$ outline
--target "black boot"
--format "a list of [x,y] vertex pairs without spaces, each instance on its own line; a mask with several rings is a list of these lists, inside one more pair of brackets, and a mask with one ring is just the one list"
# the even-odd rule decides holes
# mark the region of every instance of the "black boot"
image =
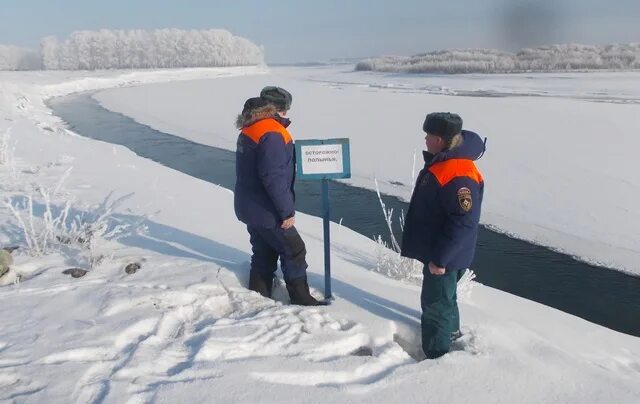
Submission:
[[268,279],[262,274],[252,270],[250,271],[249,288],[250,290],[255,291],[262,295],[262,296],[270,298],[272,293],[273,281],[273,276],[269,276]]
[[427,359],[436,359],[441,357],[448,353],[447,351],[426,351],[424,352]]
[[291,300],[291,304],[295,305],[310,306],[317,306],[322,304],[312,296],[309,291],[309,288],[306,277],[303,277],[286,282],[287,284],[287,289]]

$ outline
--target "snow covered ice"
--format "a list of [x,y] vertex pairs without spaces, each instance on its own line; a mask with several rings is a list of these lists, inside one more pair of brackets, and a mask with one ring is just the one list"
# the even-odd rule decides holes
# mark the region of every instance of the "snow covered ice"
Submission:
[[[452,353],[436,361],[416,362],[393,338],[415,339],[419,324],[419,287],[374,273],[376,242],[332,223],[334,292],[336,299],[332,306],[308,308],[288,305],[283,284],[277,285],[275,302],[246,289],[250,251],[244,229],[233,214],[233,196],[229,191],[139,157],[125,148],[80,137],[65,127],[43,104],[47,97],[79,91],[132,86],[96,95],[105,105],[173,134],[231,149],[237,136],[231,124],[239,105],[263,83],[277,78],[297,96],[292,113],[298,138],[340,133],[352,137],[357,184],[366,184],[373,172],[380,180],[406,180],[412,169],[406,165],[422,138],[412,117],[398,116],[393,125],[375,119],[377,108],[389,111],[400,101],[417,117],[434,106],[459,110],[480,133],[505,140],[514,123],[495,126],[473,100],[297,80],[308,70],[271,73],[261,68],[248,68],[192,69],[169,71],[73,73],[63,72],[0,73],[0,136],[8,133],[0,169],[2,198],[17,205],[31,195],[36,229],[44,221],[47,204],[39,190],[51,190],[50,207],[55,217],[69,200],[74,213],[90,215],[109,196],[126,199],[105,219],[110,226],[130,225],[126,235],[101,238],[90,252],[102,255],[85,276],[74,279],[61,271],[87,262],[85,247],[60,243],[48,254],[32,256],[23,249],[13,252],[14,262],[0,289],[0,401],[33,403],[248,402],[425,402],[516,402],[637,403],[640,399],[640,338],[624,335],[535,303],[477,284],[460,305],[464,336]],[[299,214],[298,226],[308,246],[312,292],[320,297],[322,290],[322,220]],[[496,194],[486,219],[503,225],[541,201],[525,205],[524,189],[511,188],[513,212],[497,196],[499,188],[516,185],[500,182],[499,167],[484,166]],[[580,102],[581,120],[597,112],[615,119],[618,108],[635,112],[635,106],[552,99],[534,105],[551,114],[554,108],[576,115],[572,102]],[[22,228],[5,203],[1,203],[0,245],[24,244]],[[611,248],[629,248],[629,257],[636,257],[638,245],[618,242],[610,228],[600,228],[604,239],[593,237],[591,223],[577,234],[597,244],[611,240]],[[398,160],[378,158],[385,146],[371,128],[394,138]],[[483,101],[491,108],[510,108],[518,122],[518,109],[532,106],[524,101]],[[548,178],[549,155],[545,168],[525,163],[515,170]],[[620,219],[604,204],[593,219],[596,225]],[[491,151],[497,156],[527,136],[503,144],[496,138]],[[560,234],[575,224],[568,209],[555,231]],[[634,179],[615,177],[607,185],[613,194],[621,183],[633,184]],[[337,111],[321,110],[327,98],[335,97]],[[141,267],[131,275],[124,268],[135,261]],[[409,187],[394,188],[387,183],[388,188],[406,196]],[[367,150],[359,139],[368,134],[371,141]],[[568,206],[558,193],[557,209]],[[543,127],[532,127],[524,133],[540,132]],[[219,100],[214,107],[204,95]],[[535,147],[534,139],[520,147]],[[172,106],[161,101],[174,97]],[[585,130],[596,123],[585,121]]]

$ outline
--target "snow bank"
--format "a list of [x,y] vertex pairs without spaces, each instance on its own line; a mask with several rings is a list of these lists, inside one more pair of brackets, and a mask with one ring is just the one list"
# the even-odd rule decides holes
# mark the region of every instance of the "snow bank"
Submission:
[[440,50],[412,56],[389,56],[366,59],[356,64],[356,70],[367,71],[414,73],[502,73],[525,72],[544,72],[586,70],[627,70],[640,68],[640,43],[599,46],[575,44],[554,45],[523,49],[515,54],[491,49],[480,49]]
[[[460,304],[466,335],[451,354],[439,360],[415,363],[394,339],[400,337],[417,347],[416,333],[419,316],[419,288],[370,272],[375,266],[375,242],[333,224],[334,305],[318,308],[287,306],[283,284],[278,284],[275,302],[245,289],[250,251],[244,227],[234,219],[231,192],[138,157],[125,148],[76,136],[43,106],[43,97],[97,84],[77,73],[64,78],[42,77],[11,75],[12,90],[0,105],[0,133],[10,132],[15,153],[14,168],[0,165],[0,191],[3,198],[19,198],[43,186],[52,189],[72,166],[73,170],[51,202],[55,207],[72,198],[77,209],[90,211],[113,191],[117,196],[132,195],[112,214],[120,223],[143,221],[148,230],[107,245],[110,254],[83,277],[75,280],[60,273],[78,258],[67,248],[39,258],[16,252],[12,273],[21,275],[20,283],[0,288],[0,353],[0,400],[34,403],[101,402],[309,402],[491,402],[636,403],[640,397],[640,338],[625,336],[552,309],[480,285]],[[299,227],[309,249],[310,282],[315,294],[322,283],[322,220],[299,214]],[[4,207],[0,207],[0,244],[18,243],[22,238],[15,221]],[[129,275],[123,269],[131,261],[142,264],[137,273]],[[139,73],[137,79],[151,81],[160,79],[152,73]],[[114,85],[123,82],[123,77],[100,77]]]

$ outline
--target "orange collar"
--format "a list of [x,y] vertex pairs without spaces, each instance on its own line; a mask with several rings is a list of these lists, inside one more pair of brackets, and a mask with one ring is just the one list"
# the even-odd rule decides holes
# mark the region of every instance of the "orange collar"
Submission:
[[276,120],[272,118],[267,118],[254,123],[251,125],[242,129],[242,133],[251,139],[255,144],[259,143],[263,136],[268,133],[279,133],[282,137],[286,145],[287,144],[292,142],[292,138],[287,129]]

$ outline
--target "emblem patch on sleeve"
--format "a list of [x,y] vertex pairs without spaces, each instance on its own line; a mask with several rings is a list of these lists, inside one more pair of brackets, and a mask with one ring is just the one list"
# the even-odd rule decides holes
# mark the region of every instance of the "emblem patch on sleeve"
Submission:
[[469,188],[463,187],[464,188],[460,188],[457,192],[458,199],[460,207],[462,208],[464,212],[469,212],[472,208],[473,203],[472,200],[472,194]]

